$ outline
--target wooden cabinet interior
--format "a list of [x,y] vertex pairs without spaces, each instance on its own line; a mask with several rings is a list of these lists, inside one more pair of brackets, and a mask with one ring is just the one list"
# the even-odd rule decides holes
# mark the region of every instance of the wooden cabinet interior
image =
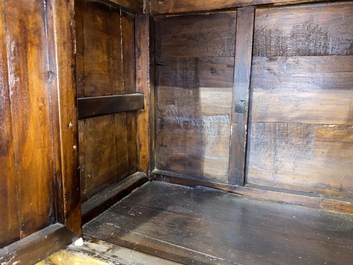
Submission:
[[[0,262],[22,257],[10,253],[29,248],[18,241],[38,242],[38,252],[46,248],[47,241],[40,240],[36,232],[46,231],[52,241],[64,234],[63,245],[81,234],[81,202],[85,221],[99,213],[99,207],[104,204],[104,194],[113,194],[104,209],[128,192],[147,181],[147,175],[153,180],[162,180],[185,185],[201,185],[259,198],[353,213],[353,90],[353,1],[279,0],[184,0],[176,1],[168,0],[130,1],[126,0],[10,1],[0,3],[0,120],[0,209]],[[61,247],[57,244],[50,251]]]

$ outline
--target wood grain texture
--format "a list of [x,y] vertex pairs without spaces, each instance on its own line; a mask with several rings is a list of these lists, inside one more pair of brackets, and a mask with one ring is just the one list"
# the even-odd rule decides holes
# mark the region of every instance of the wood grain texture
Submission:
[[65,247],[74,241],[78,239],[77,235],[76,235],[66,227],[61,224],[54,224],[31,235],[3,249],[0,249],[0,264],[34,264],[44,258]]
[[258,200],[263,200],[296,205],[301,206],[332,211],[353,214],[353,200],[341,197],[318,194],[311,192],[302,192],[285,189],[249,184],[242,186],[233,186],[226,184],[200,180],[191,176],[187,176],[166,171],[154,170],[152,173],[152,180],[192,187],[200,187],[200,186],[237,194],[238,195],[244,196]]
[[168,14],[185,13],[216,10],[247,6],[266,5],[283,5],[303,3],[320,2],[324,2],[329,0],[180,0],[176,1],[170,0],[148,0],[148,6],[150,13],[155,14]]
[[263,9],[259,9],[256,14],[252,76],[252,93],[248,182],[260,185],[311,192],[315,192],[353,198],[352,173],[352,125],[353,49],[353,4],[337,3]]
[[114,95],[110,96],[92,97],[86,97],[78,99],[78,118],[81,119],[94,117],[117,113],[122,112],[134,111],[138,110],[143,109],[144,105],[144,94],[132,93],[134,94]]
[[334,213],[326,211],[284,204],[254,200],[210,189],[185,187],[163,183],[153,182],[143,186],[128,197],[114,206],[84,227],[84,233],[89,236],[185,264],[317,264],[325,263],[332,264],[349,264],[353,252],[352,229],[352,215]]
[[135,13],[139,13],[138,14],[143,12],[143,0],[104,0],[102,1],[113,3],[125,8]]
[[234,184],[242,186],[245,184],[246,151],[247,139],[248,117],[250,85],[250,80],[252,61],[252,52],[253,34],[255,9],[251,7],[247,7],[238,9],[237,14],[236,45],[234,80],[235,80],[232,98],[231,127],[231,136],[229,154],[229,184],[234,185]]
[[66,1],[54,0],[49,7],[52,12],[49,17],[52,19],[53,31],[49,34],[55,34],[55,57],[51,59],[56,63],[55,71],[50,71],[54,73],[57,90],[53,95],[54,108],[53,109],[53,118],[55,119],[54,136],[60,143],[60,148],[57,148],[55,153],[60,159],[60,169],[58,169],[58,182],[56,188],[59,194],[57,201],[59,208],[58,220],[64,223],[66,227],[78,235],[81,235],[81,215],[80,190],[80,181],[78,175],[78,138],[77,110],[76,105],[77,99],[75,83],[75,50],[74,41],[75,37],[74,20],[74,1]]
[[[0,227],[0,248],[1,248],[19,239],[20,238],[19,223],[19,207],[17,199],[18,188],[18,184],[16,179],[15,170],[13,166],[14,162],[14,152],[13,145],[11,112],[10,101],[7,63],[7,58],[5,22],[5,16],[0,16],[0,96],[0,166],[1,170],[0,179],[0,196],[1,194],[0,207],[1,211],[0,218],[0,222],[2,225]],[[1,13],[5,13],[3,0],[0,4]]]
[[[77,39],[78,55],[77,79],[79,97],[85,102],[90,97],[118,95],[123,98],[129,98],[128,94],[135,93],[135,75],[134,16],[122,10],[117,6],[98,2],[80,1],[76,6]],[[138,160],[137,155],[137,136],[136,113],[128,113],[124,112],[93,119],[80,121],[79,125],[81,182],[83,186],[81,193],[83,201],[94,195],[108,185],[116,182],[136,172]],[[104,110],[109,107],[105,103],[101,106]],[[126,106],[123,111],[129,110],[130,106]],[[120,103],[117,108],[124,107]],[[140,106],[141,101],[137,100]]]
[[189,16],[171,17],[156,19],[156,52],[155,56],[156,114],[156,168],[215,180],[222,182],[228,182],[228,158],[229,148],[231,103],[233,82],[234,64],[235,26],[235,11],[226,13]]
[[[10,153],[6,155],[12,163],[8,166],[13,167],[12,176],[8,176],[8,181],[17,186],[17,193],[10,189],[8,194],[4,194],[9,200],[5,208],[14,206],[18,211],[20,237],[22,238],[43,228],[55,221],[54,208],[53,183],[54,170],[52,161],[53,153],[50,111],[50,93],[47,89],[48,85],[48,62],[45,27],[45,6],[43,1],[39,1],[37,4],[25,1],[6,1],[3,12],[5,18],[6,28],[6,44],[9,90],[8,98],[4,100],[4,104],[10,100],[12,122],[5,126],[12,126],[11,133],[13,137],[6,140],[13,141],[12,149],[10,143]],[[18,209],[13,203],[12,195],[17,197]],[[40,193],[33,192],[40,190]],[[18,223],[14,219],[14,224]]]
[[135,41],[136,71],[136,91],[144,94],[144,110],[139,111],[137,114],[137,123],[138,129],[137,133],[138,141],[138,151],[139,170],[149,175],[149,170],[153,169],[153,145],[152,140],[154,136],[154,83],[150,76],[153,67],[150,67],[153,57],[150,53],[153,47],[151,43],[153,36],[151,32],[152,30],[150,19],[147,15],[141,15],[136,17],[135,24]]

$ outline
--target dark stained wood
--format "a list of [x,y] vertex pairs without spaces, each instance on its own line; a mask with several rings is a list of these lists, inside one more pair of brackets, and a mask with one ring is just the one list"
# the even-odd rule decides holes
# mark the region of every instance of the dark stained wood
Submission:
[[66,227],[61,224],[54,224],[27,237],[19,241],[0,250],[0,264],[17,264],[21,263],[26,264],[33,264],[46,257],[61,249],[79,238],[76,235]]
[[352,104],[353,70],[353,26],[353,4],[341,2],[337,3],[258,9],[256,13],[254,44],[254,53],[251,84],[252,92],[249,159],[248,182],[257,185],[339,196],[345,198],[353,198],[352,130],[353,120]]
[[228,9],[238,7],[250,6],[263,5],[283,5],[303,3],[322,2],[327,2],[330,0],[180,0],[176,1],[170,0],[148,0],[148,7],[151,13],[155,15],[160,14],[167,14],[186,13],[204,11],[208,11],[224,9]]
[[116,95],[110,96],[92,97],[78,98],[78,118],[82,119],[99,116],[121,112],[133,111],[145,108],[144,107],[144,95],[135,93],[135,94]]
[[254,21],[254,14],[255,10],[253,7],[239,8],[237,14],[236,45],[234,80],[234,86],[232,103],[231,126],[231,136],[229,156],[229,184],[243,186],[245,182],[246,151],[247,141],[248,115],[250,86],[250,80],[252,61],[252,50]]
[[[19,206],[17,200],[18,187],[13,166],[14,162],[14,156],[11,114],[7,62],[6,38],[5,25],[5,17],[0,15],[0,166],[1,170],[0,179],[0,193],[1,197],[0,204],[1,213],[0,216],[0,248],[20,239],[19,222]],[[0,4],[0,8],[2,15],[4,12],[4,4],[3,0]]]
[[129,194],[135,189],[142,185],[148,181],[147,174],[140,172],[138,172],[118,182],[110,185],[99,193],[89,199],[82,204],[82,215],[83,223],[86,223],[99,215],[109,208],[117,202]]
[[139,146],[138,152],[139,170],[146,173],[153,168],[152,153],[153,155],[154,150],[152,150],[154,137],[154,90],[153,83],[150,76],[152,70],[150,66],[151,62],[154,58],[150,53],[154,47],[151,44],[151,37],[154,38],[151,33],[152,27],[149,16],[145,15],[136,16],[135,23],[135,41],[136,71],[136,91],[145,95],[144,100],[144,110],[138,111],[137,118],[138,129],[137,134]]
[[172,17],[165,17],[156,19],[155,61],[156,109],[156,146],[155,153],[156,169],[167,170],[225,183],[228,179],[231,104],[234,72],[235,32],[236,12],[224,12],[226,13]]
[[200,180],[192,176],[187,176],[166,171],[154,170],[152,173],[153,175],[151,179],[164,182],[193,187],[202,186],[246,196],[252,198],[260,200],[265,200],[283,203],[298,205],[307,207],[327,210],[348,213],[353,213],[353,201],[348,199],[344,199],[336,196],[332,196],[317,194],[310,192],[301,192],[276,188],[272,188],[249,184],[243,186],[233,186],[226,184]]
[[[2,46],[7,51],[7,70],[3,68],[4,74],[8,74],[8,83],[2,90],[8,89],[8,98],[3,99],[6,109],[6,102],[10,101],[11,117],[12,121],[4,126],[12,126],[10,138],[2,140],[8,141],[9,153],[4,151],[2,161],[10,162],[5,170],[8,179],[0,184],[6,185],[5,193],[1,194],[6,204],[5,208],[9,215],[10,221],[14,221],[14,225],[18,224],[17,230],[21,232],[19,237],[23,238],[47,226],[55,221],[53,186],[54,171],[52,162],[53,152],[50,110],[50,92],[47,88],[48,84],[48,61],[45,25],[45,7],[42,0],[37,3],[22,1],[6,1],[3,6],[2,15],[4,19],[0,27],[6,26],[6,47]],[[13,239],[19,235],[13,234],[13,225],[5,224],[10,230],[9,238]],[[17,214],[12,214],[8,207],[13,207],[18,210],[18,220],[14,220]],[[4,109],[4,118],[9,118],[8,110]],[[6,137],[6,128],[0,134]],[[18,206],[14,205],[17,200]],[[26,21],[22,19],[26,16]],[[40,190],[40,193],[34,192]]]
[[353,250],[352,215],[346,214],[339,214],[326,211],[291,205],[254,200],[210,189],[200,188],[191,188],[163,183],[152,182],[142,187],[98,217],[84,226],[84,234],[92,237],[185,264],[312,264],[349,264]]
[[[78,80],[79,108],[81,103],[91,99],[87,98],[102,96],[104,100],[123,99],[123,102],[104,102],[100,104],[92,103],[97,107],[104,110],[105,114],[117,111],[137,110],[143,107],[143,95],[135,95],[135,75],[134,16],[124,11],[118,5],[107,5],[106,3],[85,1],[77,3],[76,8],[77,18],[76,16],[77,29],[78,65],[76,75]],[[137,171],[138,160],[137,153],[137,135],[136,113],[127,113],[123,112],[90,119],[79,120],[79,130],[80,148],[79,152],[80,166],[81,191],[82,201],[86,200],[107,186],[125,178]],[[85,110],[98,113],[91,106]]]
[[[55,146],[55,156],[60,157],[60,164],[55,164],[61,168],[56,168],[58,179],[56,189],[58,193],[57,197],[58,211],[58,221],[63,222],[65,226],[76,234],[81,236],[81,218],[80,187],[80,181],[78,175],[78,138],[77,109],[76,105],[77,99],[75,81],[75,50],[74,41],[75,37],[74,22],[74,0],[66,1],[54,0],[47,8],[52,11],[49,16],[52,20],[48,29],[53,30],[49,35],[55,34],[55,57],[50,59],[55,62],[56,67],[49,73],[49,81],[56,82],[57,87],[56,92],[52,94],[53,100],[54,137],[60,144]],[[49,196],[54,197],[51,193]],[[50,79],[54,76],[54,80]],[[48,53],[53,55],[53,52]]]
[[142,13],[144,7],[143,0],[98,0],[102,2],[113,3],[125,8],[135,13]]

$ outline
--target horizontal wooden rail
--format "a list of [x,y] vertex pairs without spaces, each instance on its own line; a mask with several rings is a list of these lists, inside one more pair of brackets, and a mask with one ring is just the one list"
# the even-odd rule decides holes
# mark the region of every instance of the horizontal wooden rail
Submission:
[[134,94],[116,95],[108,96],[94,97],[78,98],[78,118],[82,119],[105,115],[123,112],[139,110],[144,108],[144,95],[136,93]]
[[179,1],[171,0],[149,0],[148,2],[150,13],[154,15],[163,14],[173,14],[182,13],[199,12],[219,10],[226,9],[248,6],[271,5],[285,5],[306,3],[327,2],[331,0],[230,0],[226,1],[222,0],[177,0]]

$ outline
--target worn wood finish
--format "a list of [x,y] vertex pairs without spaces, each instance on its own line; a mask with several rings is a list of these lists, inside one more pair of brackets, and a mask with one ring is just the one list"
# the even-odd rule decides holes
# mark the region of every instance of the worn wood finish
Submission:
[[27,237],[23,239],[0,250],[0,263],[3,264],[33,264],[61,249],[65,247],[77,239],[78,239],[77,235],[76,235],[66,227],[60,224],[54,224]]
[[[99,2],[79,1],[76,6],[77,42],[77,69],[76,73],[78,89],[79,103],[90,100],[86,97],[97,97],[114,98],[110,95],[116,95],[120,98],[128,99],[132,96],[124,94],[135,94],[135,78],[134,31],[134,16],[123,11],[117,6],[108,5]],[[123,113],[79,120],[79,127],[80,151],[81,194],[83,202],[110,184],[123,179],[137,171],[138,160],[137,155],[137,142],[136,113]],[[114,102],[114,109],[127,110],[135,107],[128,104],[122,109],[123,105]],[[137,97],[138,108],[141,107],[141,96]],[[110,108],[105,103],[102,109]]]
[[153,182],[143,186],[128,197],[114,206],[84,227],[85,234],[98,239],[128,247],[185,264],[297,264],[349,264],[353,253],[352,215],[335,213],[291,205],[253,200],[209,189],[197,188],[193,189],[170,184]]
[[98,0],[109,4],[113,4],[112,3],[124,8],[131,12],[139,14],[143,12],[144,10],[144,5],[143,0]]
[[227,12],[218,14],[198,15],[160,18],[156,19],[156,56],[155,67],[156,97],[156,168],[200,177],[221,182],[228,182],[228,160],[229,148],[231,103],[233,82],[236,12]]
[[[0,222],[2,225],[0,227],[0,248],[17,240],[20,238],[19,223],[19,207],[17,199],[18,188],[14,167],[13,169],[14,159],[14,151],[12,133],[12,124],[8,77],[6,39],[5,22],[5,16],[1,15],[0,18],[0,94],[0,167],[2,171],[0,175],[0,196],[1,194],[0,207],[1,211],[0,218]],[[0,1],[0,9],[3,14],[4,11],[4,2]]]
[[78,118],[81,119],[99,116],[117,113],[120,112],[134,111],[135,110],[143,109],[144,105],[144,95],[135,93],[134,94],[116,95],[111,96],[93,97],[78,98]]
[[135,41],[136,71],[136,91],[145,94],[144,103],[145,108],[139,112],[137,118],[138,130],[137,134],[139,146],[139,170],[147,174],[152,169],[154,164],[152,155],[154,152],[153,147],[154,145],[152,141],[154,134],[154,91],[153,82],[151,82],[151,76],[153,70],[150,66],[153,58],[150,53],[154,47],[151,44],[153,36],[151,32],[153,25],[151,25],[149,16],[145,15],[136,16],[135,25]]
[[208,1],[200,0],[180,0],[176,1],[170,0],[148,0],[148,7],[151,13],[155,15],[162,14],[171,14],[184,13],[197,12],[217,10],[248,6],[269,5],[286,5],[303,3],[322,2],[327,2],[330,0],[206,0]]
[[[23,238],[55,222],[54,168],[53,163],[54,158],[53,149],[51,109],[50,73],[48,63],[49,59],[46,28],[48,22],[46,18],[47,8],[43,1],[36,3],[21,1],[7,1],[0,4],[1,13],[0,24],[0,43],[1,47],[0,64],[1,73],[0,90],[1,98],[0,153],[1,175],[0,179],[1,205],[2,210],[0,220],[2,224],[0,231],[0,248],[18,239]],[[40,193],[33,192],[40,190]],[[26,21],[22,19],[26,16]]]
[[353,120],[352,104],[353,72],[353,3],[335,3],[265,9],[258,9],[256,14],[252,76],[252,96],[248,182],[259,185],[311,192],[317,192],[353,198],[352,130]]
[[134,190],[148,181],[147,174],[140,172],[136,172],[136,173],[115,184],[111,184],[105,189],[88,200],[82,204],[82,219],[83,223],[86,223],[105,211],[117,202],[126,196]]
[[234,86],[232,103],[231,124],[231,136],[229,156],[229,184],[234,185],[234,184],[242,186],[245,184],[246,149],[247,139],[248,118],[250,83],[250,79],[252,59],[253,28],[254,26],[254,15],[255,9],[251,7],[237,9],[237,16],[236,43]]
[[67,248],[56,253],[36,264],[37,265],[62,265],[73,264],[96,265],[109,265],[113,264],[136,265],[148,265],[152,264],[165,265],[175,265],[180,264],[150,255],[130,249],[99,240],[87,237],[85,236],[83,246],[75,246],[75,244],[70,244]]
[[353,203],[352,199],[343,199],[339,197],[312,193],[313,192],[301,192],[290,190],[248,184],[243,187],[241,186],[233,186],[226,184],[200,180],[191,176],[187,176],[166,171],[154,170],[152,173],[152,180],[155,180],[164,182],[193,187],[201,186],[215,189],[242,195],[259,200],[265,200],[283,203],[292,204],[313,208],[353,214]]

